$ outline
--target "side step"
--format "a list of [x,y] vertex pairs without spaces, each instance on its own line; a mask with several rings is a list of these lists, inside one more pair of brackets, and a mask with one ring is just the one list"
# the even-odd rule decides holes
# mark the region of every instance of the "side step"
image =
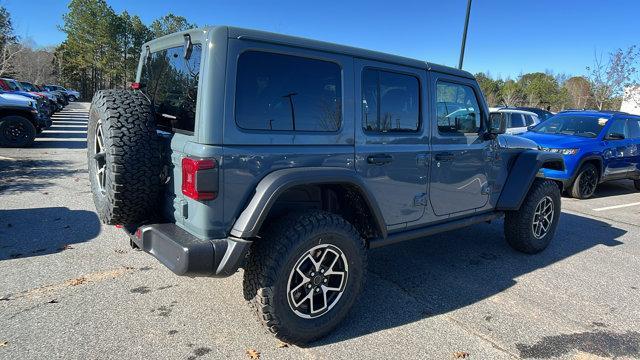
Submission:
[[503,212],[493,212],[472,216],[437,224],[424,227],[390,234],[385,238],[379,238],[371,239],[369,248],[371,249],[385,246],[409,240],[417,239],[440,233],[449,231],[469,226],[477,223],[488,222],[503,216]]

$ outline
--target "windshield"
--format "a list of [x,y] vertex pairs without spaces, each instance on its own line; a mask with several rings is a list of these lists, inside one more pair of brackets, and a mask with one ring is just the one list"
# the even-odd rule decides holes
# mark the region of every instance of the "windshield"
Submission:
[[592,138],[596,138],[609,119],[609,118],[597,116],[579,115],[557,115],[550,118],[537,126],[531,131],[539,133],[578,136]]
[[33,85],[29,83],[23,82],[21,82],[23,88],[27,91],[32,92],[37,91]]
[[195,124],[195,116],[201,56],[201,44],[194,44],[189,60],[184,58],[184,47],[180,46],[152,53],[143,65],[140,78],[141,90],[151,99],[155,109],[158,124],[163,130],[193,133]]
[[19,91],[21,90],[17,85],[15,82],[11,81],[4,81],[4,82],[8,87],[10,90],[15,91]]

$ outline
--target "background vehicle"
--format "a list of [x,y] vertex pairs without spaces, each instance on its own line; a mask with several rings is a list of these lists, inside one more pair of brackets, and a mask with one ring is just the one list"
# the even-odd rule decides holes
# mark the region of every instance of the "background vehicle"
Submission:
[[32,144],[38,131],[41,127],[38,116],[38,110],[35,100],[19,95],[4,93],[0,95],[0,147],[28,147]]
[[591,197],[595,191],[598,184],[605,181],[619,179],[634,179],[635,187],[640,191],[640,117],[619,112],[579,111],[568,111],[560,113],[539,125],[522,136],[538,143],[544,150],[563,154],[566,166],[566,170],[544,169],[545,176],[562,181],[567,192],[573,197],[583,199]]
[[540,121],[535,113],[527,111],[520,110],[512,108],[490,108],[490,113],[500,113],[505,114],[506,119],[507,123],[507,128],[506,133],[514,135],[521,134],[526,132],[530,126],[534,126],[540,123]]
[[40,95],[44,96],[48,99],[49,115],[51,115],[61,109],[61,106],[58,102],[57,96],[53,93],[49,92],[38,92],[37,94],[29,91],[24,88],[21,83],[15,80],[11,79],[3,78],[2,81],[9,88],[11,92],[15,92],[21,94]]
[[0,92],[5,93],[9,93],[24,96],[33,100],[36,101],[39,112],[40,117],[42,121],[46,124],[44,127],[48,127],[51,125],[51,121],[50,116],[54,113],[50,105],[48,97],[44,94],[35,94],[27,92],[21,91],[16,87],[9,84],[12,84],[4,79],[0,79]]
[[49,93],[54,96],[56,100],[55,105],[57,109],[56,111],[61,111],[64,107],[66,102],[64,94],[56,91],[50,92],[52,91],[47,91],[39,88],[35,85],[28,82],[20,81],[19,83],[21,88],[24,91],[30,92],[36,94],[40,94]]
[[222,26],[192,30],[163,37],[143,45],[135,90],[98,91],[91,105],[87,137],[89,176],[97,212],[104,223],[123,225],[132,242],[179,275],[225,277],[244,267],[244,295],[265,327],[285,342],[304,343],[326,335],[345,317],[363,287],[368,250],[505,216],[505,238],[512,247],[527,254],[544,250],[553,237],[560,213],[560,190],[557,182],[541,177],[540,167],[563,170],[562,155],[538,151],[535,142],[503,134],[506,124],[503,113],[490,116],[478,84],[468,72],[411,59],[344,46],[257,31]]
[[534,113],[538,116],[538,121],[542,122],[553,116],[554,116],[554,114],[547,110],[542,109],[533,107],[515,107],[515,109],[527,111]]
[[43,87],[51,91],[60,91],[64,93],[69,101],[72,102],[76,101],[80,98],[80,94],[77,90],[67,89],[61,86],[57,85],[43,85]]

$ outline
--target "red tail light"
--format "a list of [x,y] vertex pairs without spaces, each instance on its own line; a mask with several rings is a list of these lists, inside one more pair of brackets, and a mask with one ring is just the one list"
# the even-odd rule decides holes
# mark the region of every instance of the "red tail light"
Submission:
[[140,83],[136,82],[132,82],[134,83],[131,83],[131,89],[135,90],[139,90],[141,87]]
[[212,159],[202,159],[182,158],[182,193],[186,196],[195,200],[212,200],[216,198],[218,189],[218,175],[217,162]]

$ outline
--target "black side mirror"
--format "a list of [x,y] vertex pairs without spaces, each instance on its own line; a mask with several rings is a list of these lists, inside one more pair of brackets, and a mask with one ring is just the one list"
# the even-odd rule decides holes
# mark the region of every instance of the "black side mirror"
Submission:
[[606,136],[606,140],[624,140],[625,138],[625,136],[623,134],[619,133],[611,133]]
[[489,134],[495,135],[504,134],[506,131],[506,117],[504,113],[498,113],[491,113],[489,119],[488,130]]

